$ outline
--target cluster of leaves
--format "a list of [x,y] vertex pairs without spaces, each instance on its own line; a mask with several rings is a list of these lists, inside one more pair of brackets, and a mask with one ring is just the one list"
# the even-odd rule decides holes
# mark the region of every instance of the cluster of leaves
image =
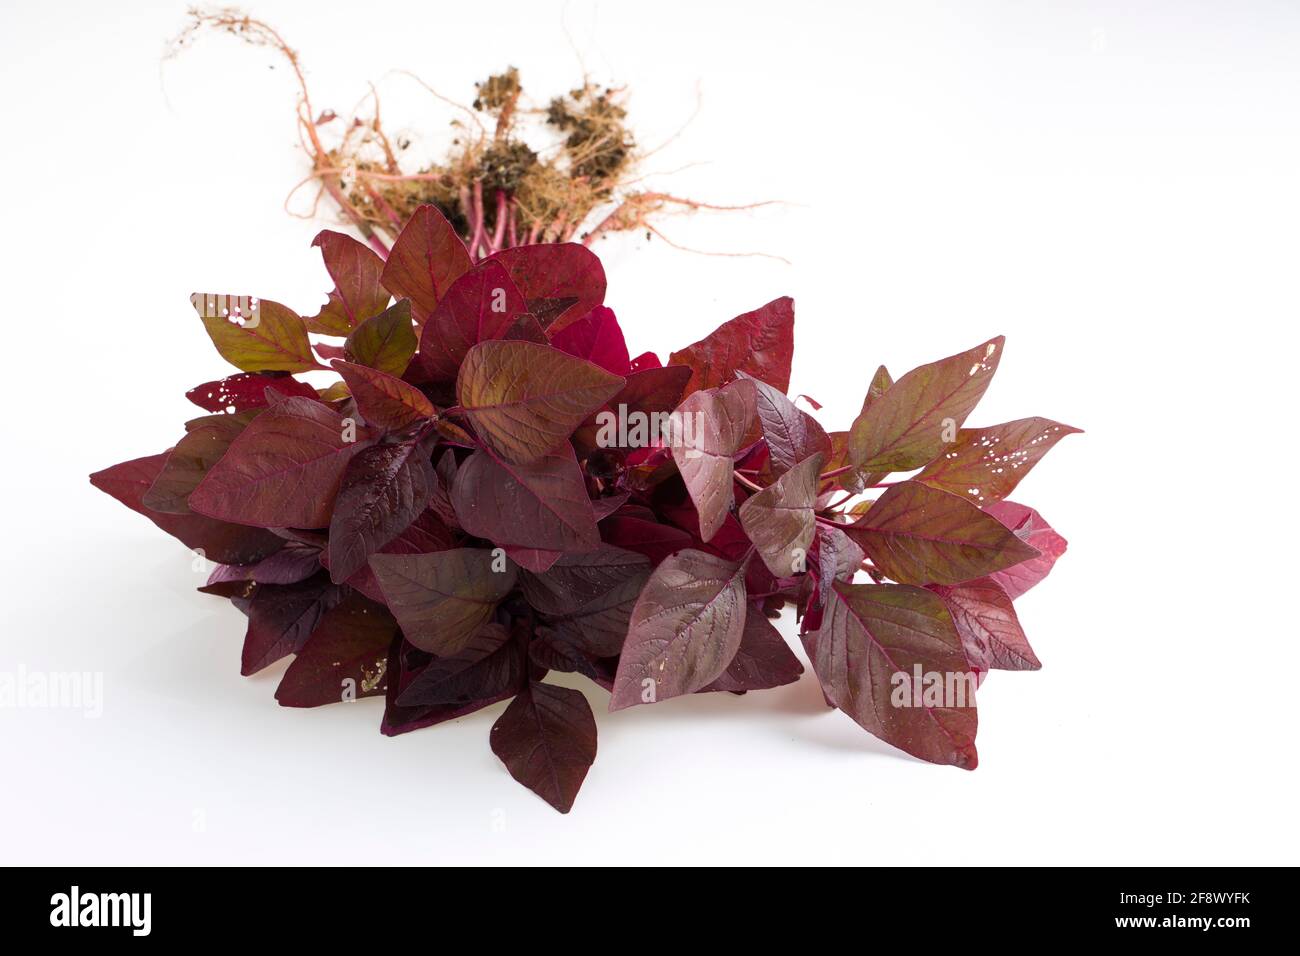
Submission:
[[[701,692],[742,693],[791,683],[804,669],[770,620],[787,604],[795,605],[803,643],[828,700],[872,733],[923,760],[975,767],[975,700],[899,708],[891,700],[893,674],[921,671],[966,675],[1039,667],[1010,602],[1046,575],[1066,544],[1034,510],[1004,498],[1069,427],[1039,417],[974,430],[961,427],[988,385],[1002,354],[1000,337],[892,380],[883,366],[873,377],[860,414],[847,432],[829,432],[787,396],[793,346],[793,302],[785,297],[738,317],[661,362],[652,352],[632,358],[613,312],[604,306],[605,276],[599,260],[581,244],[513,247],[475,262],[447,219],[426,205],[399,236],[387,261],[348,236],[326,231],[315,240],[336,287],[318,313],[306,318],[264,299],[252,317],[211,313],[211,297],[194,297],[218,353],[242,371],[187,393],[208,414],[193,419],[174,448],[91,475],[94,484],[219,565],[202,591],[227,598],[249,618],[241,662],[247,675],[294,654],[275,695],[286,706],[309,707],[366,696],[385,696],[382,732],[399,735],[511,699],[491,730],[491,746],[515,778],[567,812],[596,753],[596,725],[585,694],[544,680],[549,671],[581,674],[609,692],[610,710]],[[318,389],[294,376],[328,367],[340,380]],[[663,431],[623,427],[658,415]]]

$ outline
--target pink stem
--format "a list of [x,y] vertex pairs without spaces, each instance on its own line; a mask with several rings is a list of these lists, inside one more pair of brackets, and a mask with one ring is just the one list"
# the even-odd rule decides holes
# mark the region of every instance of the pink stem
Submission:
[[505,240],[507,223],[507,200],[504,190],[497,190],[495,226],[492,242],[492,253],[500,250]]
[[478,256],[480,246],[484,240],[484,220],[482,196],[482,186],[481,181],[474,181],[474,230],[468,247],[471,254]]

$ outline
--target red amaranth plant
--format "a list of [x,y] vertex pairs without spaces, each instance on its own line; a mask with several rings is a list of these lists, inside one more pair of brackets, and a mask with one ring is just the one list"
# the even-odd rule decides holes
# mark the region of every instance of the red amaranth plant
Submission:
[[[275,696],[296,708],[384,695],[383,734],[400,734],[510,700],[489,741],[511,774],[562,812],[569,810],[596,754],[596,724],[585,694],[544,680],[549,671],[581,674],[609,692],[610,711],[705,691],[741,693],[789,684],[804,670],[770,620],[789,603],[826,699],[876,736],[926,761],[976,767],[974,687],[989,669],[1038,669],[1011,601],[1046,576],[1066,544],[1035,510],[1005,499],[1050,447],[1076,429],[1042,418],[964,429],[1001,360],[1002,337],[893,378],[881,366],[849,431],[829,433],[787,396],[793,346],[794,303],[785,297],[731,320],[661,363],[653,352],[631,357],[611,309],[601,262],[583,245],[563,243],[513,247],[475,261],[451,223],[429,205],[415,212],[385,261],[360,242],[326,230],[315,239],[336,286],[318,313],[306,318],[275,302],[196,294],[192,300],[218,352],[241,371],[187,393],[208,414],[192,420],[173,449],[101,470],[91,482],[219,565],[201,591],[227,598],[249,618],[241,662],[249,675],[293,654]],[[329,368],[340,380],[319,390],[294,375]]]

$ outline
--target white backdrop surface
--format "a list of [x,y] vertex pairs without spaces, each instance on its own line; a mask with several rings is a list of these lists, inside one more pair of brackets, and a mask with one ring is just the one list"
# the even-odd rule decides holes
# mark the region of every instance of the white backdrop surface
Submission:
[[1008,354],[973,424],[1040,414],[1087,429],[1054,449],[1017,491],[1072,542],[1050,578],[1017,604],[1043,671],[993,674],[980,693],[980,769],[969,774],[908,759],[823,707],[814,678],[742,699],[713,695],[605,715],[605,693],[586,684],[599,722],[599,755],[572,813],[562,817],[511,780],[486,744],[500,707],[392,740],[378,735],[380,701],[297,712],[272,699],[281,666],[249,680],[237,674],[242,617],[224,602],[193,593],[199,579],[184,548],[88,485],[88,472],[169,446],[193,412],[184,390],[227,373],[185,301],[193,289],[242,288],[310,311],[329,287],[310,238],[326,223],[290,218],[280,205],[306,163],[294,140],[292,78],[270,54],[216,36],[164,65],[164,40],[182,26],[185,3],[6,3],[0,11],[0,73],[7,91],[3,140],[5,349],[0,391],[7,420],[0,488],[6,519],[0,671],[101,671],[104,713],[0,707],[0,861],[36,863],[1295,863],[1297,625],[1288,582],[1295,569],[1296,262],[1300,239],[1300,7],[1287,3],[745,2],[258,3],[253,8],[301,50],[317,106],[349,111],[375,81],[391,129],[442,130],[451,113],[392,71],[410,68],[443,93],[469,98],[470,82],[511,63],[538,93],[569,89],[581,73],[631,88],[632,123],[647,145],[672,137],[701,102],[698,117],[646,165],[658,186],[718,203],[784,200],[760,211],[674,218],[661,226],[678,243],[707,250],[764,252],[791,260],[697,256],[633,235],[599,243],[631,350],[667,352],[777,295],[793,294],[798,312],[793,391],[815,395],[830,426],[847,426],[878,362],[897,373],[1005,332]]

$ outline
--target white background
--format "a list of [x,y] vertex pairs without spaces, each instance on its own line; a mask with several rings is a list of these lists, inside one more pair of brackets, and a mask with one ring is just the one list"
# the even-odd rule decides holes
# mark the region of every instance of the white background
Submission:
[[500,707],[392,740],[378,735],[379,701],[305,711],[279,709],[272,696],[282,666],[249,680],[238,676],[242,616],[202,594],[184,548],[87,484],[88,472],[172,445],[192,415],[184,390],[227,373],[186,303],[193,289],[242,289],[312,311],[329,286],[310,239],[322,224],[290,218],[280,204],[306,167],[293,131],[294,88],[282,62],[219,36],[163,66],[164,40],[182,25],[184,4],[6,3],[0,15],[3,326],[3,670],[103,671],[103,718],[56,710],[0,709],[0,860],[15,863],[1011,863],[1296,863],[1296,340],[1300,201],[1300,6],[1287,3],[596,3],[258,2],[255,8],[302,52],[317,107],[349,111],[375,81],[391,130],[442,131],[452,113],[390,70],[411,68],[444,94],[471,99],[470,83],[510,62],[539,97],[573,86],[581,72],[632,88],[632,122],[647,146],[671,137],[703,99],[697,119],[646,164],[659,186],[714,202],[786,201],[754,213],[687,216],[660,224],[676,242],[703,249],[765,252],[792,260],[703,257],[627,235],[602,242],[610,295],[634,351],[677,349],[734,315],[788,292],[798,302],[794,387],[823,401],[827,425],[847,426],[879,361],[897,373],[1005,332],[1008,352],[973,425],[1041,414],[1087,429],[1056,447],[1013,497],[1036,506],[1072,543],[1050,578],[1017,604],[1043,671],[994,674],[980,693],[980,769],[969,774],[908,759],[823,707],[815,679],[741,699],[715,694],[607,715],[604,693],[587,684],[599,721],[599,755],[571,815],[561,816],[511,780],[486,744]]

